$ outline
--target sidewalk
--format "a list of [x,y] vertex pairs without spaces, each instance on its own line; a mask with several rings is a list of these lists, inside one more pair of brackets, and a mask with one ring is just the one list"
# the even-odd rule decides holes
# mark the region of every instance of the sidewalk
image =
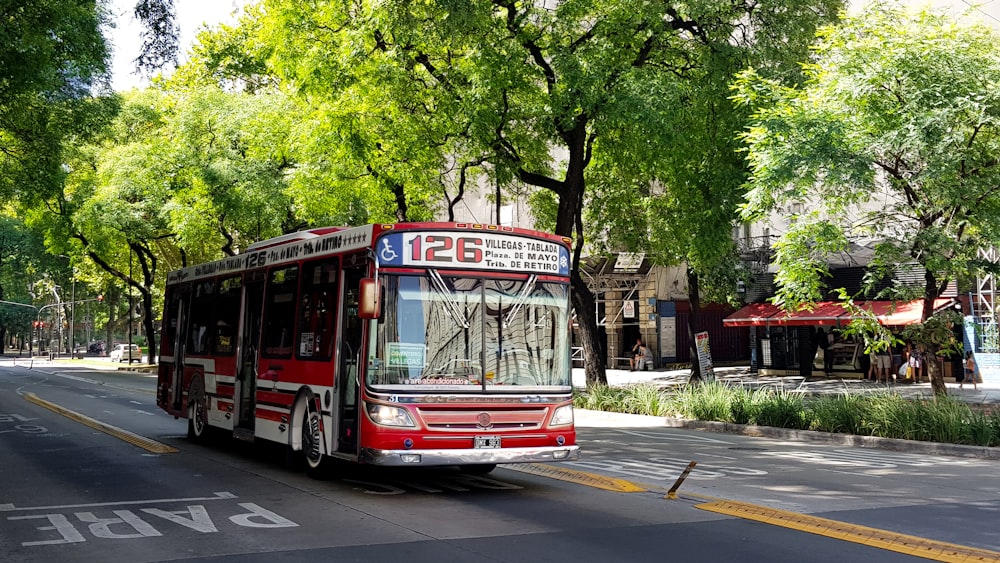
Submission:
[[[857,378],[782,376],[752,374],[748,366],[729,367],[718,367],[713,370],[718,381],[755,388],[767,387],[811,395],[865,394],[889,390],[907,398],[932,398],[933,394],[930,383],[884,385]],[[647,371],[642,372],[608,368],[606,374],[610,386],[622,386],[643,383],[650,383],[666,388],[686,384],[690,376],[690,369]],[[946,382],[949,396],[974,404],[1000,404],[1000,387],[996,384],[978,384],[978,390],[973,390],[970,384],[959,390],[959,383]],[[573,386],[581,390],[586,387],[584,368],[573,368]]]

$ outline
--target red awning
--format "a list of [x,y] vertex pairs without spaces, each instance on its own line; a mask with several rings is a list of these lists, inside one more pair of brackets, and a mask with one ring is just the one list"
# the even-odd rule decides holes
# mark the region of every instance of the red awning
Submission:
[[723,319],[723,325],[730,327],[759,326],[764,326],[768,324],[768,319],[772,316],[782,313],[782,309],[770,303],[755,303],[747,305]]
[[[811,310],[803,309],[789,314],[773,304],[761,303],[750,304],[723,319],[723,325],[729,327],[762,326],[846,326],[854,319],[839,301],[824,301],[815,303]],[[872,300],[857,303],[863,308],[872,311],[883,326],[899,326],[920,323],[923,300],[907,302],[879,301]],[[953,300],[948,298],[937,298],[934,304],[934,312],[950,306]]]
[[[860,302],[859,306],[874,313],[883,326],[901,326],[920,323],[923,306],[923,299],[909,302],[877,301]],[[935,313],[953,304],[953,299],[947,298],[936,298],[933,309]]]
[[811,310],[804,309],[788,314],[783,311],[771,319],[771,323],[778,323],[782,326],[838,326],[850,322],[846,309],[838,302],[823,301],[815,303]]

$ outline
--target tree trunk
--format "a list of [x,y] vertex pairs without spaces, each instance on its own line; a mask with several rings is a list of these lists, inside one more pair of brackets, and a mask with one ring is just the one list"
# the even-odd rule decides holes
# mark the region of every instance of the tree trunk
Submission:
[[607,384],[607,379],[601,352],[602,348],[596,321],[595,298],[575,268],[571,276],[572,289],[572,301],[579,329],[580,343],[583,348],[585,377],[587,386],[598,384]]
[[[939,345],[925,338],[923,354],[923,364],[931,382],[933,392],[935,397],[948,395],[943,376],[943,372],[939,368],[937,360]],[[935,274],[930,269],[925,269],[925,280],[924,299],[921,322],[924,322],[933,315],[933,306],[935,298],[940,294]]]
[[696,343],[695,335],[698,331],[700,323],[700,304],[699,281],[698,275],[688,266],[686,268],[689,302],[690,309],[687,326],[689,341],[689,350],[691,365],[692,367],[689,382],[699,382],[703,380]]
[[944,381],[944,375],[937,358],[939,350],[937,346],[925,346],[923,354],[923,366],[930,379],[935,397],[947,395],[947,391]]
[[143,312],[143,327],[146,334],[147,349],[148,359],[149,363],[154,363],[157,349],[156,333],[153,324],[153,305],[152,292],[150,288],[145,288],[141,293]]

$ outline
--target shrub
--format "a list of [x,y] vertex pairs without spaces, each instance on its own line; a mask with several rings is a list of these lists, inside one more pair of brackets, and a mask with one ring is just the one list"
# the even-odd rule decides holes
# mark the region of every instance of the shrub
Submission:
[[625,407],[629,413],[636,414],[642,414],[656,416],[666,416],[671,414],[671,402],[668,396],[658,387],[652,384],[642,384],[630,388],[630,393],[625,402]]
[[812,400],[808,405],[806,415],[809,429],[835,433],[865,434],[869,431],[865,426],[870,398],[859,395],[843,394],[836,397],[819,397]]
[[756,416],[756,424],[761,425],[797,429],[801,429],[806,427],[805,411],[801,395],[790,393],[782,390],[769,392],[766,400],[760,401],[759,410]]
[[676,415],[706,421],[732,422],[798,429],[807,428],[816,430],[893,438],[986,446],[1000,446],[1000,410],[972,409],[967,403],[948,397],[927,401],[911,401],[889,391],[864,396],[844,394],[836,397],[818,397],[806,400],[798,394],[764,388],[731,387],[718,381],[696,385],[688,385],[673,391],[666,391],[649,384],[620,388],[603,385],[595,386],[575,395],[574,403],[578,408],[660,416]]
[[682,388],[675,398],[677,405],[678,412],[687,417],[705,421],[732,422],[732,411],[731,406],[733,390],[724,384],[717,382],[712,382],[699,385],[692,385]]
[[574,399],[574,406],[585,409],[597,410],[615,412],[626,412],[624,408],[630,393],[629,388],[612,387],[605,385],[596,385],[589,388],[584,392],[577,395]]

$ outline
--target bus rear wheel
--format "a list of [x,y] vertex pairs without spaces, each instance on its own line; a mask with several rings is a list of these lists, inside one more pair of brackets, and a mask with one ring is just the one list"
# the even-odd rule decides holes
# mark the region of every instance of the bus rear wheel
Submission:
[[189,392],[188,432],[187,431],[188,438],[196,441],[203,442],[207,440],[209,429],[207,418],[207,397],[199,383],[195,383]]
[[466,465],[458,466],[461,472],[472,475],[485,475],[491,472],[496,468],[496,464],[476,464],[474,465]]

